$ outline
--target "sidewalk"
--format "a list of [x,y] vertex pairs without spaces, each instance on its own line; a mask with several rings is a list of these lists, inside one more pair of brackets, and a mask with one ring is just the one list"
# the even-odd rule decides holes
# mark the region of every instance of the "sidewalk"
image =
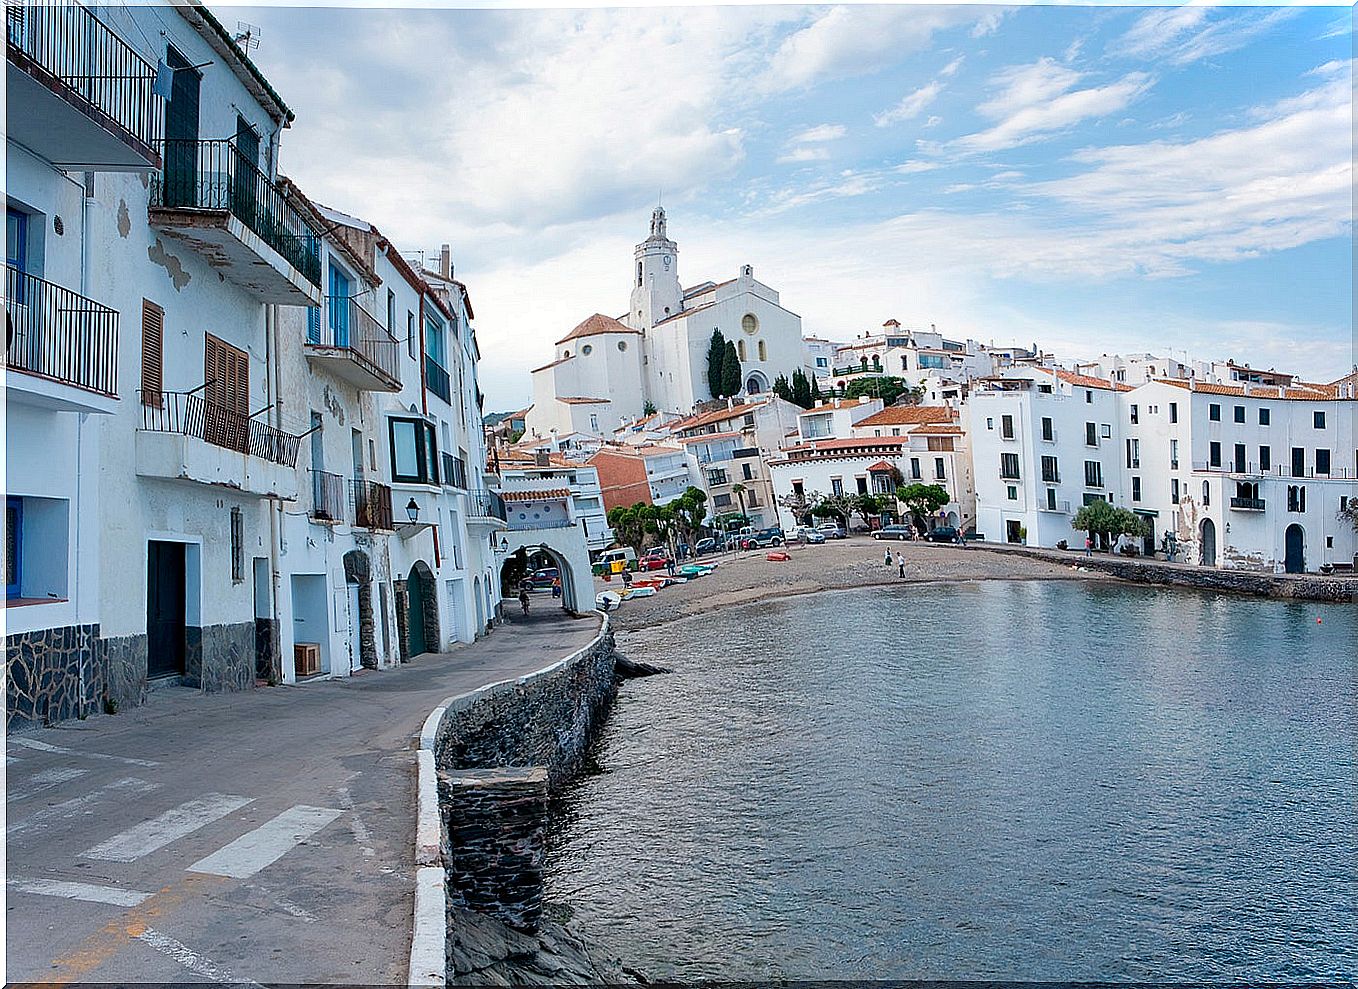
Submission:
[[182,981],[405,985],[413,902],[414,752],[410,744],[428,713],[448,696],[537,670],[587,643],[598,632],[596,618],[572,620],[547,606],[475,643],[448,654],[422,656],[409,665],[337,680],[214,696],[173,688],[155,693],[148,705],[123,714],[9,736],[7,748],[7,981],[54,984]]

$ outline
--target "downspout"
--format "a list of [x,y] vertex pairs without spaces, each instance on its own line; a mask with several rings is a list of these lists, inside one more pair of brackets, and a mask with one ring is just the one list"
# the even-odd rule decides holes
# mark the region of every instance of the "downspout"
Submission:
[[[83,429],[88,413],[81,412],[77,415],[76,470],[75,503],[77,507],[75,533],[75,556],[72,597],[74,622],[77,627],[81,624],[80,602],[81,598],[81,532],[85,515],[82,498],[83,490],[82,479]],[[89,231],[94,189],[94,172],[85,172],[82,193],[81,250],[81,295],[90,299],[90,259],[91,241]],[[88,650],[81,650],[78,672],[78,717],[83,720],[87,716],[86,693],[88,678]]]
[[[269,508],[270,595],[270,612],[272,645],[278,652],[281,668],[281,631],[278,601],[281,582],[280,565],[280,518],[283,508],[281,500],[273,499]],[[281,429],[282,417],[281,409],[282,399],[279,384],[279,350],[276,339],[278,317],[277,304],[268,304],[265,311],[266,329],[266,401],[273,407],[270,415],[276,428]],[[270,671],[276,679],[281,680],[283,670],[274,668],[274,660],[270,656]]]

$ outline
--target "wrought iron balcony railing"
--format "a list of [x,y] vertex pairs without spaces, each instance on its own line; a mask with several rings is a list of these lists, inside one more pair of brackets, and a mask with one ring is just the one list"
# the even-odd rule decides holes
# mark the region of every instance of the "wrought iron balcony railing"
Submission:
[[165,391],[149,393],[137,390],[143,411],[143,430],[153,432],[172,432],[195,438],[211,444],[254,456],[287,467],[294,467],[300,443],[300,437],[282,431],[225,406],[206,400],[198,391],[183,393]]
[[318,346],[344,348],[353,359],[367,368],[370,372],[388,379],[400,386],[400,345],[388,329],[362,307],[356,298],[327,296],[324,318],[309,318],[307,343]]
[[468,493],[470,515],[489,518],[496,518],[502,521],[507,521],[507,511],[502,497],[498,493],[487,491]]
[[446,403],[451,403],[450,394],[450,377],[448,372],[436,361],[431,356],[425,355],[425,376],[427,388]]
[[369,529],[390,531],[394,530],[392,511],[392,493],[389,485],[360,479],[351,481],[354,507],[354,525]]
[[344,522],[345,494],[345,479],[341,475],[311,468],[313,504],[308,516],[314,521],[328,523]]
[[1238,497],[1231,497],[1230,502],[1230,507],[1237,510],[1258,511],[1264,511],[1266,503],[1264,498]]
[[446,452],[441,455],[442,463],[442,482],[446,486],[462,489],[467,489],[467,477],[466,462],[462,459]]
[[228,211],[272,248],[310,283],[320,286],[320,236],[287,202],[279,188],[233,140],[166,140],[159,143],[163,154],[163,168],[152,177],[150,205],[154,208]]
[[119,312],[11,265],[6,267],[5,288],[7,367],[111,397],[117,396]]
[[153,156],[163,115],[153,92],[156,69],[89,10],[75,2],[28,5],[19,3],[6,5],[7,59],[107,129],[113,130],[148,157]]

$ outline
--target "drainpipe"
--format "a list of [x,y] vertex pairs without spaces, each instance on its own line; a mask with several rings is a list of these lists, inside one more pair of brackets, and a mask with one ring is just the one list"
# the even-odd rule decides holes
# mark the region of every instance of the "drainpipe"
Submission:
[[[279,663],[281,667],[281,631],[278,600],[281,582],[280,565],[280,546],[282,501],[274,498],[269,508],[270,596],[270,610],[273,644],[279,651]],[[268,304],[265,311],[266,329],[266,388],[269,393],[265,399],[272,407],[270,414],[275,427],[281,429],[282,419],[281,409],[282,399],[279,384],[279,350],[276,338],[278,313],[276,304]],[[280,667],[276,674],[281,678],[282,672]],[[271,657],[271,673],[273,668]]]
[[[75,533],[73,587],[71,595],[75,626],[81,625],[81,529],[84,521],[83,488],[82,482],[83,430],[88,413],[80,412],[77,416],[75,502],[77,507]],[[81,229],[81,294],[89,299],[91,293],[90,278],[90,260],[91,242],[89,227],[94,197],[94,172],[86,172],[84,176]],[[81,650],[78,673],[78,715],[82,720],[87,716],[86,693],[88,678],[88,650]]]

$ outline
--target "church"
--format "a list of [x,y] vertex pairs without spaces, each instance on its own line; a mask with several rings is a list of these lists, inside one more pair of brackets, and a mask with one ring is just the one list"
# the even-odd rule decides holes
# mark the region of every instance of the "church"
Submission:
[[533,405],[526,418],[527,435],[539,438],[584,433],[602,437],[624,422],[642,417],[648,405],[659,411],[687,414],[699,403],[713,399],[707,383],[707,353],[714,329],[735,344],[741,364],[744,395],[767,392],[778,375],[790,375],[804,364],[801,317],[781,306],[778,292],[755,279],[752,265],[743,265],[736,277],[721,282],[705,281],[684,288],[679,278],[677,244],[668,237],[663,206],[653,211],[649,236],[635,248],[629,309],[616,317],[593,314],[555,343],[555,360],[533,371]]

